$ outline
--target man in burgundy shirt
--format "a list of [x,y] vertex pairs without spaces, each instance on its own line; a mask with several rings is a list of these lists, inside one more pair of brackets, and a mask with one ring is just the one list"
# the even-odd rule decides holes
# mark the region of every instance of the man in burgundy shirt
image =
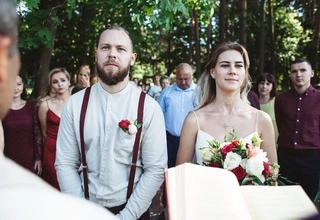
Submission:
[[311,86],[311,79],[314,75],[310,62],[300,58],[293,61],[290,67],[290,77],[293,84],[293,88],[277,96],[275,100],[275,113],[277,125],[279,131],[278,144],[278,160],[280,167],[280,173],[292,181],[298,182],[309,196],[311,200],[315,199],[318,190],[320,166],[320,91]]

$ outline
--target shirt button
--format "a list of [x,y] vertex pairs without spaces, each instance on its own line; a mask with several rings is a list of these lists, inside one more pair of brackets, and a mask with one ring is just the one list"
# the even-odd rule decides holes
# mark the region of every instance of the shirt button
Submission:
[[300,108],[298,108],[297,111],[300,111]]
[[296,134],[298,134],[298,131],[295,131]]
[[294,145],[297,145],[297,142],[294,142]]
[[300,98],[299,96],[299,100],[302,100],[301,96]]
[[101,169],[102,173],[105,169],[103,168]]
[[297,119],[297,122],[299,122],[299,119]]

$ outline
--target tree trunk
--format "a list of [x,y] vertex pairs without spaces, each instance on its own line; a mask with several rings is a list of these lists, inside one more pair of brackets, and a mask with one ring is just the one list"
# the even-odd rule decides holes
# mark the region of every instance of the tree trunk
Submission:
[[167,34],[168,34],[167,38],[168,44],[167,59],[167,71],[166,75],[169,76],[170,76],[170,75],[173,70],[173,66],[171,60],[172,59],[171,56],[171,31],[169,30]]
[[212,16],[209,21],[209,23],[207,27],[207,36],[206,51],[206,60],[205,64],[206,63],[209,61],[210,57],[210,53],[213,46],[212,43]]
[[197,16],[197,13],[194,7],[192,10],[194,21],[194,30],[195,54],[195,58],[196,68],[195,77],[198,78],[200,77],[201,73],[201,69],[200,52],[200,45],[199,28],[199,24]]
[[55,38],[56,28],[56,22],[51,18],[57,15],[57,7],[51,7],[51,9],[47,9],[48,5],[46,5],[46,10],[50,11],[47,22],[44,22],[44,26],[52,33],[52,39],[51,37],[52,42],[52,46],[49,48],[48,46],[44,45],[41,46],[39,54],[39,66],[38,70],[36,74],[36,80],[33,93],[34,98],[38,97],[41,92],[47,85],[46,77],[49,72],[50,68],[50,64],[52,55],[52,50],[53,52]]
[[259,12],[260,10],[260,18],[259,22],[260,26],[258,37],[258,44],[259,62],[258,73],[261,74],[264,72],[264,44],[265,38],[264,33],[265,27],[264,29],[265,14],[264,10],[265,6],[265,0],[261,0],[260,3]]
[[194,27],[195,23],[193,15],[194,16],[193,12],[192,14],[191,12],[191,21],[189,35],[189,44],[190,46],[189,48],[188,61],[187,61],[191,66],[192,62],[192,58],[194,47]]
[[226,4],[225,0],[220,0],[219,17],[219,43],[221,43],[225,40],[226,36],[226,31],[225,16],[225,12],[226,8],[225,4]]
[[310,62],[311,62],[315,73],[315,77],[313,77],[313,84],[316,84],[318,80],[316,76],[317,76],[318,66],[318,56],[320,31],[320,5],[319,3],[317,9],[315,13],[313,37],[312,42],[312,51],[311,58]]
[[247,9],[247,1],[245,0],[241,0],[240,3],[240,21],[239,19],[240,27],[240,44],[242,44],[245,48],[247,47],[246,34],[246,27]]
[[269,6],[269,17],[270,35],[270,53],[271,63],[269,71],[270,73],[275,75],[275,48],[274,50],[275,45],[274,28],[273,15],[273,11],[272,0],[268,0]]

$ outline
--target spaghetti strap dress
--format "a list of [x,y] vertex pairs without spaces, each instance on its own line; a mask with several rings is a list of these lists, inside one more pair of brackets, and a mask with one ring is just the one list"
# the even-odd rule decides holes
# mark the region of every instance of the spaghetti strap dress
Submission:
[[59,127],[60,121],[60,117],[54,113],[54,112],[49,109],[48,108],[47,117],[47,135],[45,143],[43,158],[43,169],[42,178],[51,185],[59,190],[60,190],[60,188],[57,180],[57,176],[54,164],[55,163],[56,153],[56,147],[57,135]]
[[[198,120],[198,118],[194,110],[193,113],[195,115],[197,123],[198,129],[196,141],[195,150],[193,160],[193,162],[198,164],[201,165],[203,164],[202,157],[202,152],[201,148],[208,146],[207,140],[212,140],[214,137],[204,131],[201,130],[200,127]],[[251,143],[251,139],[254,135],[258,133],[257,130],[258,116],[258,112],[256,115],[256,126],[255,124],[256,130],[250,133],[250,134],[243,138],[245,142],[250,143]]]

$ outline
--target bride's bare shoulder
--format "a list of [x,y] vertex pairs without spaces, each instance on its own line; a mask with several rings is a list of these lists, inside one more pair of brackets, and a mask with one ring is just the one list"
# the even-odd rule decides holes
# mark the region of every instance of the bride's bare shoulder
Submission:
[[265,125],[267,122],[267,124],[272,123],[271,117],[265,112],[261,110],[257,109],[253,107],[252,108],[252,112],[251,117],[253,118],[257,117],[258,119],[258,123],[261,125]]
[[265,123],[265,122],[270,123],[268,122],[272,122],[271,117],[265,112],[261,110],[258,110],[259,117],[259,121],[261,121]]

